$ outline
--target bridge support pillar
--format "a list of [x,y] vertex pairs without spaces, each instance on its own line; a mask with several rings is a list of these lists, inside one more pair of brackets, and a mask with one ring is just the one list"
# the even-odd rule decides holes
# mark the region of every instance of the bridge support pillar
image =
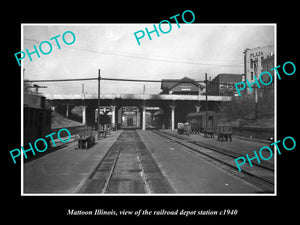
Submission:
[[175,107],[177,106],[173,105],[170,105],[171,111],[171,130],[174,130],[175,128]]
[[82,106],[82,124],[86,125],[86,106]]
[[142,130],[146,130],[146,107],[145,106],[141,107],[143,108],[142,117]]
[[116,126],[115,120],[116,110],[116,106],[115,105],[111,105],[112,118],[111,116],[112,120],[111,118],[111,127],[114,129]]

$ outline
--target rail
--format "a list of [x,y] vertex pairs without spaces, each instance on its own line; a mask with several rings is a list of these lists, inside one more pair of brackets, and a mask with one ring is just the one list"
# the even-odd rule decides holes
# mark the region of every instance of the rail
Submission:
[[[232,152],[221,150],[217,148],[211,147],[213,146],[202,145],[197,142],[189,141],[184,138],[177,135],[171,135],[171,134],[159,131],[151,131],[154,133],[171,141],[183,146],[189,150],[202,155],[202,157],[208,161],[213,162],[218,162],[219,164],[218,166],[224,169],[234,175],[245,180],[246,181],[256,186],[264,191],[264,192],[273,193],[274,189],[274,169],[256,164],[255,167],[250,167],[245,169],[241,172],[237,172],[238,170],[235,164],[233,159],[236,158],[236,155],[231,154]],[[205,151],[201,151],[198,147],[205,148]]]

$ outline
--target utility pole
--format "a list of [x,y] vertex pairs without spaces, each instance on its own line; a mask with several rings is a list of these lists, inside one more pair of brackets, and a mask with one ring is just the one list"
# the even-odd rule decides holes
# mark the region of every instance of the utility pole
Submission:
[[[208,82],[207,77],[207,73],[205,73],[205,85],[206,83],[205,87],[206,85],[205,98],[206,105],[205,109],[206,107],[205,120],[205,125],[206,123],[205,128],[205,129],[207,132],[207,127],[208,113],[208,109],[207,94],[208,90],[207,88],[208,84],[207,86]],[[206,131],[205,133],[206,135]]]
[[198,123],[199,128],[198,126],[199,132],[199,136],[200,134],[200,129],[201,125],[200,116],[200,107],[201,109],[200,94],[201,90],[200,89],[200,85],[198,82],[199,87],[198,96],[198,102],[199,106],[196,107],[196,114],[197,112],[196,116],[197,114],[199,125]]
[[98,71],[98,105],[97,118],[97,122],[98,136],[98,140],[100,137],[100,82],[101,78],[100,73],[100,68]]
[[82,90],[83,98],[82,113],[82,122],[85,126],[86,124],[86,110],[85,97],[84,84],[82,84]]
[[255,90],[255,118],[257,121],[258,117],[258,88],[256,85]]
[[142,108],[143,106],[143,110],[142,117],[143,117],[142,120],[142,130],[146,130],[146,111],[145,96],[145,84],[143,84],[143,104]]
[[83,104],[85,107],[85,95],[84,84],[82,84],[82,88],[83,100]]
[[66,112],[66,118],[68,118],[69,105],[67,101]]

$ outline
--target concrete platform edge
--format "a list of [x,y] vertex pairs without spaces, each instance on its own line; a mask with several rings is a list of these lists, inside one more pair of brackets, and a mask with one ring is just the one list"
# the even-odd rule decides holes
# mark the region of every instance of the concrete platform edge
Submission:
[[[94,172],[95,170],[101,162],[103,159],[107,154],[114,143],[115,142],[111,142],[107,149],[106,148],[106,153],[104,154],[102,158],[96,166],[90,170],[87,176],[83,179],[82,180],[78,185],[72,192],[74,194],[78,193],[79,191],[83,186],[89,178]],[[120,135],[123,132],[120,132],[116,138],[116,141]],[[84,193],[79,193],[82,194]]]

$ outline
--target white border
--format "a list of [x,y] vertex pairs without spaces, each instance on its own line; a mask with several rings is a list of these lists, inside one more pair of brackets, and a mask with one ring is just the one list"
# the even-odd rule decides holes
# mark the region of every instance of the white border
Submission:
[[[21,150],[21,196],[277,196],[277,151],[274,155],[274,167],[275,165],[274,174],[274,193],[237,193],[233,193],[227,194],[223,193],[219,193],[197,194],[199,193],[191,194],[128,194],[96,194],[66,193],[44,193],[38,194],[28,193],[24,193],[24,177],[23,179],[24,165],[23,153]],[[274,26],[274,46],[275,62],[275,66],[277,66],[277,23],[213,23],[206,23],[202,24],[198,23],[194,23],[194,25],[207,26],[228,26],[226,25],[235,26]],[[21,23],[21,52],[24,48],[23,42],[24,38],[24,32],[23,30],[24,26],[84,26],[113,25],[121,25],[123,26],[128,24],[108,23],[87,24],[85,23],[81,24],[75,23],[33,23]],[[24,109],[23,105],[24,87],[23,61],[21,61],[21,147],[24,143],[23,137],[24,133],[23,122],[23,117]],[[277,141],[277,76],[274,75],[275,80],[274,85],[275,86],[274,93],[274,131],[274,140]],[[134,24],[133,22],[129,25]]]

